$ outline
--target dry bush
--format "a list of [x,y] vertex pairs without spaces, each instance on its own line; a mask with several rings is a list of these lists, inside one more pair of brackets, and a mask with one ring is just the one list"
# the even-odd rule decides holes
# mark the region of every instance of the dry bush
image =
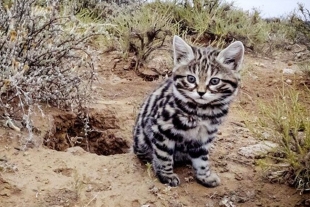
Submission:
[[137,70],[144,64],[151,53],[163,47],[168,36],[169,37],[177,31],[177,25],[172,23],[172,16],[169,9],[164,10],[152,6],[152,3],[146,3],[142,4],[138,3],[133,3],[126,7],[118,8],[109,18],[109,22],[112,26],[109,31],[116,38],[115,40],[118,50],[122,51],[123,57],[126,58],[132,53],[135,57],[131,65],[136,71],[138,75],[142,75]]
[[88,92],[95,77],[93,59],[97,56],[88,46],[88,42],[90,38],[96,35],[91,26],[86,27],[74,16],[61,12],[61,5],[56,1],[51,1],[42,7],[35,4],[39,1],[31,0],[15,0],[10,4],[0,3],[0,78],[0,106],[1,118],[9,121],[5,122],[9,124],[11,119],[22,119],[27,129],[31,132],[31,116],[34,106],[39,106],[43,102],[64,109],[78,110],[84,107],[89,99],[89,94]]
[[298,4],[298,8],[297,12],[294,12],[289,18],[289,25],[292,29],[293,31],[290,35],[291,39],[295,42],[293,43],[301,44],[307,46],[308,50],[310,50],[310,13],[309,9],[305,8],[305,6],[301,4]]

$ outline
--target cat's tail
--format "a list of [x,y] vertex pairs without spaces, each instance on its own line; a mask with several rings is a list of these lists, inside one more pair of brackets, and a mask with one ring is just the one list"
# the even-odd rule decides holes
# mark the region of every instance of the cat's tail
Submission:
[[140,126],[136,126],[134,133],[134,142],[133,149],[134,153],[138,156],[138,158],[145,162],[152,162],[153,150],[151,142],[153,134],[151,127],[153,124],[153,118],[147,118],[143,121],[146,123],[143,131],[141,124]]
[[133,151],[137,156],[140,160],[146,163],[147,162],[151,163],[152,161],[152,149],[149,145],[145,144],[136,144],[136,142],[133,146]]

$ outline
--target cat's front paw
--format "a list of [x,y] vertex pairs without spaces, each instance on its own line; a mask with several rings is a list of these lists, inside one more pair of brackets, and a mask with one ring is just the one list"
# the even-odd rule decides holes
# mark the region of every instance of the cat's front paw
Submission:
[[216,173],[211,173],[208,177],[204,176],[197,176],[196,178],[198,182],[204,186],[209,187],[215,187],[219,185],[220,185],[221,182],[219,177],[218,177]]
[[177,175],[178,174],[172,173],[174,174],[164,174],[166,175],[161,174],[157,174],[157,175],[159,179],[162,183],[170,185],[172,187],[174,187],[180,184],[180,181]]

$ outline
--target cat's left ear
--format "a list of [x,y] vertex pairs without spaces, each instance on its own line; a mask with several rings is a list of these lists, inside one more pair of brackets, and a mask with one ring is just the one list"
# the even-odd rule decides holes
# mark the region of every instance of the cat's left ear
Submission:
[[222,64],[226,66],[228,68],[232,70],[239,71],[241,67],[240,67],[243,61],[244,53],[244,47],[242,42],[238,41],[236,41],[228,46],[228,47],[222,50],[217,57],[217,61]]

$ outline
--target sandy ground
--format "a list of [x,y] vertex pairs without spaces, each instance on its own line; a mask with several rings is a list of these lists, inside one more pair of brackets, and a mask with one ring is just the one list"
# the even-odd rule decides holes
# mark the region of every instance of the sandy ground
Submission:
[[[262,171],[253,158],[247,158],[238,154],[238,150],[242,147],[259,142],[258,138],[254,136],[244,123],[257,118],[257,104],[259,100],[267,100],[273,98],[273,93],[289,79],[294,80],[291,76],[283,76],[281,71],[285,68],[298,68],[295,64],[288,66],[287,62],[271,59],[254,58],[247,54],[245,60],[243,76],[243,84],[240,94],[232,106],[229,116],[221,128],[211,154],[213,169],[221,176],[222,184],[215,188],[206,188],[200,185],[194,180],[191,166],[182,166],[175,169],[181,180],[181,186],[172,188],[162,184],[157,180],[149,166],[143,164],[131,153],[129,148],[132,142],[132,129],[138,108],[147,94],[159,84],[161,80],[147,82],[136,76],[133,71],[123,71],[123,67],[126,63],[119,62],[112,72],[113,56],[105,59],[99,71],[98,81],[94,87],[95,101],[90,107],[90,123],[96,131],[87,142],[79,138],[82,126],[75,114],[61,112],[52,108],[45,108],[45,117],[37,116],[34,123],[38,130],[33,140],[33,144],[24,151],[20,148],[20,141],[28,136],[26,132],[17,132],[6,128],[0,127],[0,161],[3,167],[0,172],[0,206],[11,207],[79,206],[110,207],[209,207],[224,206],[228,207],[239,206],[247,207],[258,206],[283,207],[306,206],[306,202],[310,197],[309,193],[301,195],[298,191],[285,185],[270,183],[262,178]],[[50,129],[58,135],[48,133]],[[49,148],[59,149],[58,151]]]

